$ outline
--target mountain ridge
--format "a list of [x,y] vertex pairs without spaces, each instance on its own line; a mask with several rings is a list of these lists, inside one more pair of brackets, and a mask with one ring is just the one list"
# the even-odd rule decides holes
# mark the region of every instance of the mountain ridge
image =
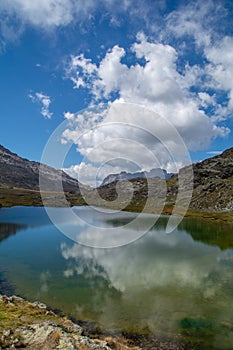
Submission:
[[[180,169],[179,174],[175,174],[166,180],[167,191],[164,195],[164,180],[156,179],[147,179],[152,193],[153,200],[148,210],[153,210],[153,208],[160,208],[165,204],[168,214],[175,203],[179,188],[178,178],[181,173],[183,183],[190,188],[193,186],[193,191],[191,201],[188,209],[200,211],[213,212],[229,211],[233,210],[233,147],[226,150],[221,154],[190,165]],[[148,185],[145,179],[138,178],[129,180],[130,186],[127,181],[120,181],[101,186],[98,190],[102,198],[110,202],[112,201],[114,207],[114,202],[118,196],[126,199],[131,193],[131,186],[134,190],[134,195],[130,203],[125,210],[131,210],[136,211],[143,208],[148,198]],[[190,176],[190,167],[192,167],[193,173],[193,180]],[[117,185],[117,194],[116,191],[116,183]]]
[[143,171],[139,172],[131,173],[124,171],[123,171],[120,173],[114,174],[110,174],[106,177],[104,179],[102,182],[101,186],[103,186],[111,183],[117,181],[130,180],[136,178],[152,178],[157,177],[161,178],[166,179],[170,178],[173,174],[174,173],[167,173],[167,171],[163,169],[159,168],[154,168],[149,171]]
[[8,149],[1,145],[0,146],[0,184],[5,186],[12,187],[22,188],[30,190],[39,190],[39,174],[40,174],[42,181],[46,182],[47,186],[51,191],[56,189],[61,178],[64,190],[65,191],[79,190],[79,181],[71,177],[62,170],[58,170],[52,167],[35,161],[31,161],[25,158],[23,158],[12,152]]
[[[118,209],[133,211],[141,211],[144,207],[148,197],[148,188],[151,190],[149,207],[147,206],[148,212],[157,212],[161,207],[163,213],[171,213],[176,201],[177,196],[179,189],[179,174],[173,174],[169,179],[151,178],[136,178],[111,182],[100,186],[96,189],[92,189],[79,183],[78,180],[74,179],[61,170],[57,170],[49,166],[45,165],[22,158],[0,145],[0,206],[25,205],[43,205],[40,195],[39,182],[39,167],[42,174],[42,178],[48,186],[48,205],[55,206],[64,206],[64,201],[62,192],[56,192],[57,184],[59,184],[62,176],[63,186],[68,205],[86,205],[86,197],[88,204],[96,206],[102,206],[113,209]],[[233,148],[229,148],[219,155],[204,160],[182,168],[179,172],[184,179],[183,184],[188,187],[193,186],[193,191],[191,201],[189,205],[189,210],[213,213],[233,211]],[[190,179],[190,167],[192,167],[194,177]],[[82,195],[79,187],[82,186]]]

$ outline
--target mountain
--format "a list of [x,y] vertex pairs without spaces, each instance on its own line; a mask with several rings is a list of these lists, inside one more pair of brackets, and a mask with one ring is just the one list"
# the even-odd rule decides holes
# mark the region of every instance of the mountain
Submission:
[[[212,211],[233,210],[233,147],[224,151],[221,155],[215,156],[193,165],[194,181],[194,188],[190,208],[195,209],[203,209]],[[186,167],[180,170],[186,172]]]
[[113,182],[126,180],[130,180],[138,178],[155,178],[157,177],[163,179],[168,179],[174,174],[170,173],[167,173],[166,170],[158,168],[154,168],[156,169],[153,169],[148,172],[146,171],[142,172],[130,173],[123,171],[121,173],[117,174],[111,174],[106,177],[103,181],[101,185],[102,186],[109,184]]
[[[233,210],[233,148],[229,148],[220,155],[207,159],[203,161],[181,169],[180,170],[184,179],[183,183],[189,184],[192,180],[190,177],[189,167],[192,167],[194,176],[193,181],[193,193],[189,209],[197,211],[217,212]],[[150,188],[150,201],[148,205],[148,211],[163,207],[165,201],[165,208],[171,208],[175,203],[178,191],[178,174],[174,174],[170,178],[166,180],[166,184],[167,190],[164,186],[164,180],[157,178],[148,179],[140,178],[135,178],[128,181],[111,182],[98,188],[99,196],[109,202],[109,206],[115,209],[121,204],[117,199],[124,203],[131,195],[132,199],[125,209],[136,211],[142,209],[146,202],[148,197],[148,185]],[[133,189],[133,197],[132,194],[132,187]]]
[[[163,212],[170,213],[176,201],[178,190],[178,174],[171,175],[160,169],[154,169],[146,179],[144,173],[136,173],[139,177],[135,178],[135,174],[124,173],[111,175],[104,180],[105,184],[96,189],[92,189],[86,186],[84,186],[64,172],[42,164],[24,159],[6,149],[0,145],[0,206],[25,205],[43,205],[40,197],[39,186],[39,168],[41,169],[42,179],[47,185],[48,189],[45,195],[49,198],[45,205],[56,206],[65,206],[61,192],[56,191],[57,185],[61,176],[62,176],[63,185],[67,200],[71,205],[85,205],[87,200],[88,204],[115,209],[121,209],[135,211],[140,211],[147,202],[147,211],[152,212],[157,212],[164,207]],[[233,211],[233,147],[219,155],[180,169],[179,173],[182,174],[183,179],[182,184],[184,191],[186,185],[193,181],[193,192],[189,209],[195,211],[200,211],[212,213],[219,212]],[[190,179],[190,166],[193,170],[194,178]],[[80,186],[84,192],[84,197],[80,192]],[[134,178],[130,179],[133,174]]]
[[62,180],[64,191],[70,191],[79,190],[79,184],[78,180],[74,179],[61,170],[57,170],[49,166],[25,159],[12,152],[0,145],[0,184],[9,187],[13,187],[26,189],[31,190],[39,190],[39,168],[40,170],[43,182],[45,182],[47,187],[50,191],[56,190],[59,180],[62,175]]

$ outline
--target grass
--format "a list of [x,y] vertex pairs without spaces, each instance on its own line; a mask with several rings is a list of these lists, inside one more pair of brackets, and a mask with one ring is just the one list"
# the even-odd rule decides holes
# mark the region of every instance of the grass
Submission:
[[[12,188],[0,186],[0,207],[24,206],[44,206],[41,198],[41,191],[32,190],[17,188]],[[59,207],[60,206],[64,206],[64,202],[63,198],[64,194],[59,192],[43,192],[43,201],[46,201],[46,205],[51,206]],[[69,193],[65,193],[68,202],[72,205],[85,205],[85,202],[82,197],[68,192]]]
[[[40,191],[31,190],[16,188],[12,188],[0,186],[0,207],[25,206],[43,206]],[[192,210],[190,209],[186,212],[185,217],[193,217],[208,220],[212,222],[218,222],[233,223],[233,211],[209,212],[198,210]],[[44,192],[43,197],[46,201],[46,205],[51,206],[64,206],[62,198],[63,198],[63,193],[51,192]],[[171,215],[173,210],[173,205],[168,203],[163,208],[161,213],[162,204],[157,207],[151,205],[146,208],[145,212],[159,214],[167,215]],[[86,203],[82,196],[74,193],[65,193],[68,202],[71,206],[75,206],[86,205]],[[138,203],[132,202],[126,207],[122,210],[133,212],[140,212],[144,209],[144,205],[146,201],[145,199]],[[109,202],[109,207],[114,207],[113,203]],[[96,207],[99,203],[95,203]],[[93,205],[94,205],[94,197],[93,199]]]
[[233,224],[233,211],[212,212],[210,212],[189,210],[188,210],[185,216],[186,217],[192,217],[196,218],[203,219],[213,222],[221,222]]
[[60,317],[56,315],[52,312],[45,309],[40,309],[36,307],[30,303],[25,301],[14,301],[14,303],[10,303],[0,299],[0,335],[7,329],[12,329],[21,326],[40,322],[47,321],[55,322],[61,324],[64,320]]

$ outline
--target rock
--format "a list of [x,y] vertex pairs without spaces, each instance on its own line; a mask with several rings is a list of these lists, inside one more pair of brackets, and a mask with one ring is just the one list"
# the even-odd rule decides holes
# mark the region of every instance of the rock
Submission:
[[33,305],[31,306],[37,307],[41,309],[47,309],[47,306],[44,304],[40,302],[36,301],[30,304]]
[[55,323],[44,322],[42,323],[34,324],[23,327],[17,329],[17,333],[20,337],[21,344],[28,350],[34,350],[45,349],[43,350],[58,349],[62,350],[67,349],[68,350],[77,349],[110,350],[111,348],[107,346],[106,341],[91,339],[85,336],[80,335],[80,327],[74,324],[70,327],[70,331],[64,329],[63,325],[59,325]]
[[[97,339],[92,339],[87,336],[82,335],[83,331],[82,327],[66,318],[63,318],[49,311],[46,312],[48,306],[38,301],[32,303],[28,302],[21,298],[16,296],[10,296],[0,295],[1,310],[4,310],[4,318],[9,321],[6,323],[12,327],[5,328],[0,324],[0,349],[19,349],[19,348],[27,350],[48,350],[55,349],[66,350],[79,349],[86,350],[90,349],[97,350],[111,350],[106,341]],[[25,315],[27,315],[28,319],[33,320],[34,323],[28,323],[25,320]],[[15,311],[17,314],[17,318],[15,318]],[[52,318],[56,321],[51,321]]]
[[121,173],[115,174],[111,174],[106,177],[103,181],[101,185],[102,186],[107,185],[111,183],[119,181],[130,180],[140,178],[155,178],[157,177],[161,179],[166,179],[170,178],[173,174],[171,173],[167,173],[166,170],[158,168],[153,168],[155,169],[151,169],[149,172],[145,171],[132,173],[125,172],[127,171],[122,171]]

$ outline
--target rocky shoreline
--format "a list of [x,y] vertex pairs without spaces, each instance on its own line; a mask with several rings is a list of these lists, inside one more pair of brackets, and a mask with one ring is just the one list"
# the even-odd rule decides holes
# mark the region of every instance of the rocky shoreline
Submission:
[[33,350],[50,350],[54,349],[65,350],[90,350],[164,350],[184,350],[193,349],[192,344],[184,343],[179,339],[161,339],[152,335],[126,334],[111,335],[106,332],[96,332],[93,330],[89,332],[77,323],[72,321],[68,317],[61,316],[48,308],[45,304],[38,302],[29,302],[18,296],[8,296],[0,294],[0,350],[12,350],[16,349]]
[[62,317],[49,310],[45,304],[38,302],[29,302],[18,296],[12,296],[0,295],[0,349],[6,349],[49,350],[53,349],[68,350],[76,349],[85,350],[91,349],[98,350],[124,349],[139,350],[139,347],[129,347],[118,340],[110,337],[105,339],[92,338],[84,334],[83,328],[66,317]]

